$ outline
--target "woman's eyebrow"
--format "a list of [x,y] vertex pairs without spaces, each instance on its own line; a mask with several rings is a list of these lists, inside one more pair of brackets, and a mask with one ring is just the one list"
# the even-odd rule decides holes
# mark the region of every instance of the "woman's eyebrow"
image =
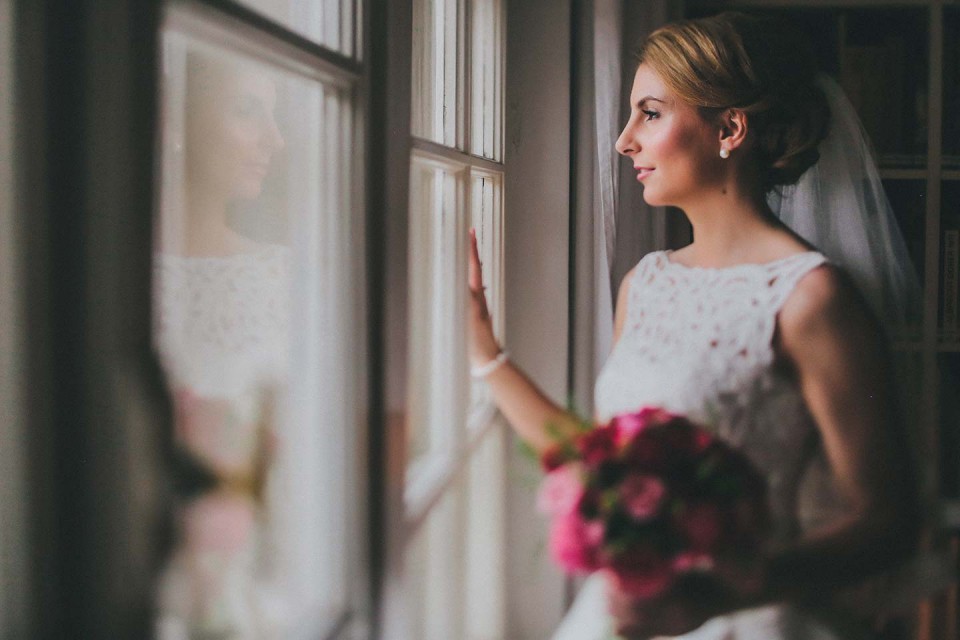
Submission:
[[665,105],[665,101],[650,95],[640,99],[637,103],[637,108],[642,108],[645,104],[645,103],[653,101],[658,102]]

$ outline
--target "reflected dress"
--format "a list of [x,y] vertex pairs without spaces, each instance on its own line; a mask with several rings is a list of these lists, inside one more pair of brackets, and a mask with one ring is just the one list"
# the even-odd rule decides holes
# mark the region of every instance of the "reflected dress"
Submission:
[[178,449],[213,478],[211,485],[179,502],[177,510],[177,539],[160,582],[156,636],[160,640],[184,640],[196,638],[228,638],[232,640],[267,640],[284,637],[285,597],[275,575],[273,531],[277,526],[274,501],[266,498],[268,479],[272,483],[278,404],[282,404],[288,369],[290,250],[276,245],[264,245],[251,252],[218,257],[190,257],[167,254],[155,255],[155,344],[173,396],[175,438]]
[[[656,251],[644,257],[630,275],[623,331],[596,382],[595,403],[598,420],[606,423],[612,416],[652,405],[691,417],[749,456],[766,477],[774,527],[773,544],[785,544],[840,515],[843,506],[824,455],[817,430],[795,380],[777,360],[773,347],[777,314],[802,277],[828,261],[818,252],[804,252],[765,264],[745,264],[722,268],[688,267],[669,260],[669,251]],[[837,613],[801,611],[784,602],[717,617],[682,638],[693,640],[812,640],[860,637],[860,633],[853,621],[843,621],[844,631],[839,631]],[[613,637],[613,623],[606,611],[604,579],[597,573],[588,578],[553,640],[607,640]]]

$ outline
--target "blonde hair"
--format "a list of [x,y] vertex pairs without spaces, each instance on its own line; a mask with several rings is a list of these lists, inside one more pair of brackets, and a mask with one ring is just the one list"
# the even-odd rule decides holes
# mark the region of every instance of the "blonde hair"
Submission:
[[816,82],[817,68],[813,53],[806,42],[782,21],[726,11],[716,16],[668,24],[652,33],[638,52],[639,63],[649,65],[680,100],[698,108],[704,118],[709,120],[730,107],[741,110],[747,115],[749,130],[755,141],[755,154],[765,190],[796,182],[803,173],[819,159],[817,147],[829,129],[830,114],[825,95]]

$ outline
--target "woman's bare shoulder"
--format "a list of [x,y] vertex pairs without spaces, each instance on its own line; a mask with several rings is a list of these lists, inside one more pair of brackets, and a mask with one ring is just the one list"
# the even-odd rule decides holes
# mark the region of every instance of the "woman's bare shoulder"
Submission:
[[785,344],[801,348],[817,336],[850,337],[867,333],[874,334],[879,330],[879,326],[862,295],[847,273],[843,269],[832,263],[825,263],[811,270],[801,278],[782,306],[779,314],[778,323]]

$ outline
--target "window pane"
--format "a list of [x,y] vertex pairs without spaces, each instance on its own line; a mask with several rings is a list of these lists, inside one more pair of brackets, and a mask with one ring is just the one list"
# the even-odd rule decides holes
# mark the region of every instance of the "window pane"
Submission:
[[463,198],[463,170],[444,163],[415,157],[412,164],[410,253],[411,259],[412,327],[410,360],[411,386],[409,433],[409,467],[412,475],[434,455],[450,451],[455,445],[454,439],[457,426],[464,423],[465,409],[462,399],[465,380],[465,342],[464,338],[466,231]]
[[471,0],[472,49],[471,58],[471,153],[496,160],[502,159],[501,141],[502,115],[502,18],[502,5],[500,0]]
[[427,640],[448,640],[454,638],[481,640],[505,637],[506,602],[504,585],[505,571],[505,506],[502,499],[506,490],[506,442],[504,429],[495,429],[486,436],[466,462],[467,470],[452,483],[413,537],[406,554],[406,576],[412,621],[410,637]]
[[462,556],[463,539],[460,526],[462,501],[457,486],[452,486],[435,506],[406,549],[405,565],[406,590],[409,596],[408,604],[411,612],[411,637],[420,640],[448,640],[461,637],[458,620],[462,591],[455,560]]
[[359,47],[355,45],[355,36],[360,7],[360,0],[239,0],[243,3],[288,28],[328,48],[351,57],[359,57]]
[[458,147],[458,125],[461,111],[460,104],[463,78],[460,33],[461,18],[458,0],[414,0],[413,14],[412,115],[412,129],[413,135],[452,147]]
[[161,201],[155,257],[155,341],[174,401],[176,465],[173,480],[179,495],[176,544],[161,578],[158,629],[159,638],[287,638],[293,631],[314,637],[348,609],[349,577],[357,574],[355,517],[365,509],[355,494],[358,372],[362,331],[356,291],[362,251],[356,203],[352,202],[354,132],[352,97],[344,90],[257,63],[245,57],[203,44],[175,31],[164,34]]

